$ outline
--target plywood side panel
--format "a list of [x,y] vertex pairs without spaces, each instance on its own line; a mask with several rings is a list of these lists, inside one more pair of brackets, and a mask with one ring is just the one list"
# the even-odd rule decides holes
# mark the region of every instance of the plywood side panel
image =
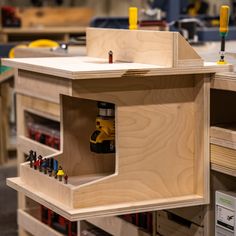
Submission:
[[[99,85],[95,90],[101,92],[92,94],[92,90],[87,90],[88,93],[79,93],[79,88],[84,89],[79,86],[82,84],[77,84],[78,96],[114,102],[117,106],[116,117],[117,121],[116,125],[117,139],[117,158],[118,168],[115,176],[109,177],[90,185],[81,187],[75,194],[74,199],[74,207],[83,207],[103,205],[118,203],[131,202],[192,194],[194,191],[194,171],[195,147],[194,138],[196,134],[195,125],[195,105],[194,79],[186,78],[170,78],[157,78],[138,82],[136,79],[128,81],[131,85],[123,84],[124,90],[110,86],[112,93],[101,91]],[[73,93],[76,93],[74,86]]]
[[181,34],[178,34],[178,39],[177,37],[178,45],[178,60],[196,60],[196,63],[198,60],[199,65],[204,63],[203,62],[203,61],[196,51],[192,48],[190,44],[185,40]]
[[[196,76],[188,75],[170,75],[168,76],[156,76],[150,77],[143,79],[138,76],[134,77],[122,78],[117,79],[105,78],[98,81],[95,79],[87,80],[73,81],[72,88],[72,96],[81,98],[90,99],[97,101],[101,100],[105,101],[109,101],[119,106],[129,106],[131,103],[133,106],[142,104],[145,105],[149,105],[157,102],[161,104],[178,103],[187,102],[185,101],[192,102],[192,97],[182,96],[178,95],[184,93],[192,94],[195,81],[192,79]],[[168,97],[167,94],[172,94]]]
[[154,64],[164,66],[173,67],[173,54],[174,52],[173,35],[178,33],[169,32],[151,31],[131,30],[133,31],[123,30],[104,29],[88,28],[87,31],[87,55],[93,57],[108,58],[108,53],[111,49],[113,52],[114,61],[137,62],[137,63]]
[[195,80],[195,121],[195,126],[196,124],[195,131],[196,131],[195,136],[195,170],[194,174],[196,183],[196,193],[200,195],[205,196],[206,203],[209,203],[209,173],[210,169],[209,162],[210,164],[209,151],[209,137],[210,115],[210,108],[209,110],[210,102],[210,76],[206,76],[204,77],[198,76]]

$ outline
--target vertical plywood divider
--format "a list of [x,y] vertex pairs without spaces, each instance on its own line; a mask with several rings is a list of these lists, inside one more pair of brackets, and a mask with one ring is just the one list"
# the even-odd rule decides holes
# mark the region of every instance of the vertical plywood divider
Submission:
[[132,30],[103,29],[89,28],[87,30],[87,55],[91,57],[108,58],[108,52],[113,50],[114,61],[132,62],[139,63],[151,64],[168,67],[192,66],[198,66],[203,65],[203,61],[199,55],[192,48],[179,33],[175,32],[154,31]]

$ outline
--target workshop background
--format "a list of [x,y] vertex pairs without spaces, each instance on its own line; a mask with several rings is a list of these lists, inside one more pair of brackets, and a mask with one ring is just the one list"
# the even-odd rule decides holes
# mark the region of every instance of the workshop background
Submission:
[[[69,49],[68,56],[85,55],[85,31],[87,26],[129,29],[129,7],[137,7],[139,11],[139,28],[145,30],[179,31],[204,60],[216,62],[219,58],[219,51],[221,51],[222,36],[219,32],[220,22],[220,7],[227,4],[230,8],[229,32],[226,36],[225,56],[228,63],[232,63],[235,70],[236,60],[236,0],[123,0],[15,0],[0,0],[1,15],[0,32],[0,58],[62,56],[61,51]],[[17,106],[14,85],[14,70],[0,64],[1,68],[0,73],[0,236],[33,235],[37,228],[28,230],[18,228],[17,221],[17,209],[22,203],[22,196],[17,197],[17,192],[6,185],[6,178],[18,176],[18,164],[29,159],[30,154],[22,151],[17,145],[17,130],[22,129],[27,130],[29,139],[51,148],[60,149],[60,126],[58,117],[50,119],[26,111],[26,124],[17,123]],[[138,214],[131,214],[120,217],[123,221],[116,222],[129,229],[131,224],[135,226],[136,235],[152,235],[155,230],[155,235],[174,236],[214,236],[204,234],[204,227],[210,227],[213,233],[215,226],[215,208],[212,204],[208,207],[188,209],[177,212],[171,210],[161,211],[155,215],[150,212]],[[71,222],[68,223],[63,217],[57,216],[50,210],[41,206],[41,216],[35,218],[43,224],[48,225],[55,230],[48,233],[43,232],[47,235],[65,235],[74,236],[78,234],[72,230],[74,226]],[[215,190],[236,190],[236,167],[234,166],[232,172],[211,170],[211,177],[212,181],[211,188],[211,199],[214,204]],[[63,15],[54,16],[56,8],[67,9],[81,8],[84,13],[80,12],[83,16],[78,23],[71,16],[71,33],[68,26],[69,12],[63,23]],[[105,232],[103,229],[83,221],[86,229],[80,234],[85,236],[102,235],[115,235],[112,229]],[[47,50],[43,45],[29,46],[36,40],[46,39],[54,40],[48,44],[54,49]],[[24,9],[32,8],[32,24],[23,28],[31,19],[24,18]],[[158,226],[154,226],[155,217],[159,217],[164,229],[160,223],[158,232]],[[204,226],[206,210],[211,213],[207,216],[211,223]],[[235,225],[227,236],[236,236],[236,219]],[[24,199],[26,205],[34,206],[35,202],[29,199]],[[58,22],[50,23],[50,15],[58,18]],[[45,141],[45,133],[53,134],[49,139],[54,141]],[[51,33],[43,30],[48,27],[54,28]],[[44,21],[40,21],[40,15],[47,14]],[[57,221],[53,227],[51,220]],[[190,220],[189,215],[195,215]],[[50,219],[49,215],[55,216]],[[37,24],[37,17],[40,22]],[[33,26],[37,28],[35,32]],[[43,9],[49,9],[44,12]],[[34,228],[34,225],[28,227]],[[63,24],[59,25],[62,20]],[[130,225],[126,225],[127,221]],[[234,214],[236,215],[236,208]]]

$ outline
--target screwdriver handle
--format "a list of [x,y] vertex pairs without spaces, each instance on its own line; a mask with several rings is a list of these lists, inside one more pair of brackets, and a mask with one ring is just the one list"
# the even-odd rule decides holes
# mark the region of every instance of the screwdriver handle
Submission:
[[132,30],[136,30],[138,27],[138,9],[135,7],[130,7],[129,10],[129,29]]
[[220,29],[219,29],[221,36],[226,36],[228,32],[229,17],[229,13],[230,9],[229,6],[225,5],[223,5],[222,7],[221,5],[220,14]]

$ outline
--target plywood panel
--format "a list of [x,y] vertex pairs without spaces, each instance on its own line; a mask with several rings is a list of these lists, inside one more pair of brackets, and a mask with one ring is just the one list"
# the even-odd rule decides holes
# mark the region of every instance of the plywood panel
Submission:
[[52,76],[48,76],[46,77],[42,74],[30,73],[26,71],[20,71],[19,70],[18,75],[16,82],[16,90],[18,93],[22,93],[29,96],[38,98],[42,100],[46,100],[55,103],[59,103],[59,95],[61,94],[70,95],[71,93],[71,84],[69,80],[63,79],[58,79]]
[[[195,108],[194,103],[195,99],[194,86],[194,80],[181,78],[168,78],[153,79],[146,80],[144,84],[137,89],[138,81],[134,79],[126,89],[118,89],[114,91],[109,83],[111,93],[101,91],[98,93],[78,93],[79,96],[96,99],[96,97],[106,101],[107,99],[118,104],[117,111],[117,117],[118,151],[117,158],[119,165],[117,171],[118,176],[114,176],[109,179],[96,183],[96,187],[91,185],[83,188],[83,194],[78,193],[78,200],[75,196],[75,207],[85,207],[87,203],[88,195],[92,195],[93,200],[88,203],[91,205],[105,204],[103,201],[98,199],[96,194],[91,194],[98,189],[100,193],[106,195],[106,203],[114,201],[118,203],[122,197],[122,202],[136,200],[176,196],[180,194],[189,194],[195,191],[193,188],[195,180],[193,177],[194,173],[194,148],[195,126],[194,122]],[[124,183],[125,179],[133,180],[130,191],[127,190]],[[164,173],[167,168],[173,174],[167,178]],[[116,187],[116,191],[113,193],[112,186],[115,182]],[[79,83],[77,88],[85,91],[85,87],[79,86]],[[205,181],[201,180],[199,192]],[[86,91],[92,91],[87,83]],[[203,164],[197,168],[202,170],[205,168]],[[139,188],[143,188],[143,193],[139,193]],[[155,182],[145,181],[149,179],[155,180]],[[204,110],[204,106],[199,105],[198,110],[202,107]],[[158,163],[162,163],[161,170]],[[99,91],[99,85],[95,90]],[[151,179],[150,175],[156,176]],[[130,88],[135,89],[130,92]],[[116,194],[116,199],[112,198]],[[85,205],[81,204],[84,200]],[[142,89],[146,87],[147,91]],[[207,119],[203,118],[207,123]],[[164,129],[161,127],[169,127]]]
[[87,30],[87,55],[93,57],[104,58],[108,58],[108,53],[110,50],[113,51],[113,55],[114,61],[134,62],[139,63],[154,64],[162,66],[167,66],[172,67],[174,62],[173,63],[174,45],[173,41],[174,39],[174,34],[170,32],[149,31],[140,31],[136,30],[132,31],[123,30],[119,30],[95,29],[91,28]]

